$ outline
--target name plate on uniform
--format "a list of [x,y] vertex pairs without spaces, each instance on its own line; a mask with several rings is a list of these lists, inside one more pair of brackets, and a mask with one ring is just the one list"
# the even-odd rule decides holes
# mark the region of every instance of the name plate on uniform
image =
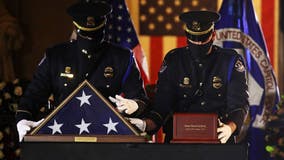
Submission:
[[220,143],[217,137],[217,126],[218,122],[217,121],[218,117],[217,114],[213,114],[193,113],[175,113],[173,116],[173,138],[170,143]]

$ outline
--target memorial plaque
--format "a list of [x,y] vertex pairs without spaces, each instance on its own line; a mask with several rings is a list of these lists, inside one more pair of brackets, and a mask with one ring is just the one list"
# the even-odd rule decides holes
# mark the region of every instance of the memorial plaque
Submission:
[[170,143],[220,143],[217,137],[217,130],[218,120],[217,122],[218,117],[217,114],[191,113],[175,113],[173,116],[173,138]]
[[135,143],[146,143],[149,141],[148,140],[145,136],[127,135],[26,135],[24,138],[24,142],[82,142],[101,143],[130,143],[128,142]]

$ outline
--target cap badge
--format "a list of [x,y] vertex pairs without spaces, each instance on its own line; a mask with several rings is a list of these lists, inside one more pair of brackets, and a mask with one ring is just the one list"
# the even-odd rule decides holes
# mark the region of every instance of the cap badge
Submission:
[[109,66],[105,68],[104,71],[104,77],[107,78],[112,78],[114,74],[113,72],[114,72],[112,67],[109,67]]
[[63,77],[70,78],[70,79],[74,77],[74,74],[71,74],[71,67],[67,66],[65,68],[65,72],[60,74],[60,77]]
[[222,87],[222,81],[220,77],[215,76],[214,75],[213,80],[212,84],[213,82],[213,87],[216,89],[218,89]]
[[88,16],[87,19],[87,24],[85,25],[93,27],[95,26],[95,22],[94,17]]
[[192,24],[192,30],[196,31],[200,31],[201,30],[200,23],[196,21],[193,21]]

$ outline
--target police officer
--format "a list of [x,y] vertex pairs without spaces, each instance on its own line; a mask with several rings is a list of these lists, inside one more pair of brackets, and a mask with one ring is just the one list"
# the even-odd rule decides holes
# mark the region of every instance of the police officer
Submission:
[[[139,117],[146,111],[147,99],[139,71],[136,66],[131,50],[104,41],[105,33],[105,25],[107,20],[106,16],[112,12],[111,6],[103,2],[80,2],[71,6],[67,9],[67,13],[73,18],[73,23],[76,29],[77,35],[77,40],[56,45],[47,49],[44,57],[39,64],[32,80],[20,102],[19,108],[16,114],[17,126],[20,142],[24,135],[32,128],[37,126],[41,121],[36,122],[35,118],[39,111],[40,107],[46,104],[51,93],[54,98],[54,105],[56,106],[66,98],[82,81],[87,80],[106,97],[110,97],[111,101],[117,105],[119,112],[129,117]],[[143,126],[137,126],[143,129]],[[135,122],[130,121],[135,125]]]
[[[186,23],[185,30],[188,45],[186,47],[173,49],[165,57],[159,72],[159,77],[157,85],[157,92],[155,97],[154,108],[158,112],[148,117],[147,129],[158,129],[162,124],[166,135],[166,143],[172,139],[172,132],[173,128],[172,119],[172,115],[177,112],[210,113],[217,113],[220,119],[219,126],[217,130],[219,139],[221,143],[226,143],[232,134],[237,134],[241,127],[248,108],[248,88],[246,83],[244,62],[241,56],[231,49],[224,49],[214,45],[215,34],[214,25],[220,18],[220,14],[209,11],[190,11],[180,15],[180,19]],[[151,123],[149,124],[149,119]]]

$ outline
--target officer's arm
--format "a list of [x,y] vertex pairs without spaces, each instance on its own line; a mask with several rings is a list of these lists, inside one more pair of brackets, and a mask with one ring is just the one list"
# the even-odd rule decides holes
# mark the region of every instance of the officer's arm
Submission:
[[122,81],[122,91],[126,98],[133,100],[137,103],[138,107],[138,108],[134,113],[129,116],[134,117],[141,117],[148,109],[149,101],[144,88],[143,81],[141,77],[140,73],[137,67],[133,54],[131,54],[131,55],[129,58],[129,62],[123,78]]
[[174,104],[176,96],[174,95],[176,91],[175,92],[176,89],[174,85],[173,86],[173,82],[172,78],[175,78],[174,73],[176,73],[175,69],[177,69],[170,63],[173,61],[169,60],[169,56],[166,56],[161,67],[159,72],[157,86],[157,90],[154,98],[153,109],[147,116],[150,120],[146,121],[147,125],[146,127],[146,131],[149,131],[154,130],[154,132],[158,130],[168,115],[171,114],[173,108],[175,104]]
[[248,108],[248,88],[246,80],[246,71],[244,63],[242,58],[240,56],[235,59],[234,66],[232,67],[232,71],[231,78],[229,79],[227,91],[227,107],[228,107],[226,111],[228,118],[228,122],[233,122],[236,126],[236,134],[240,130],[247,112]]
[[16,118],[17,122],[23,119],[33,120],[34,116],[39,112],[40,107],[42,107],[42,105],[47,103],[48,98],[50,94],[50,87],[51,89],[50,81],[51,77],[49,69],[49,62],[48,57],[45,56],[38,65],[38,66],[35,72],[32,80],[26,89],[24,94],[20,101],[18,109],[16,113]]

